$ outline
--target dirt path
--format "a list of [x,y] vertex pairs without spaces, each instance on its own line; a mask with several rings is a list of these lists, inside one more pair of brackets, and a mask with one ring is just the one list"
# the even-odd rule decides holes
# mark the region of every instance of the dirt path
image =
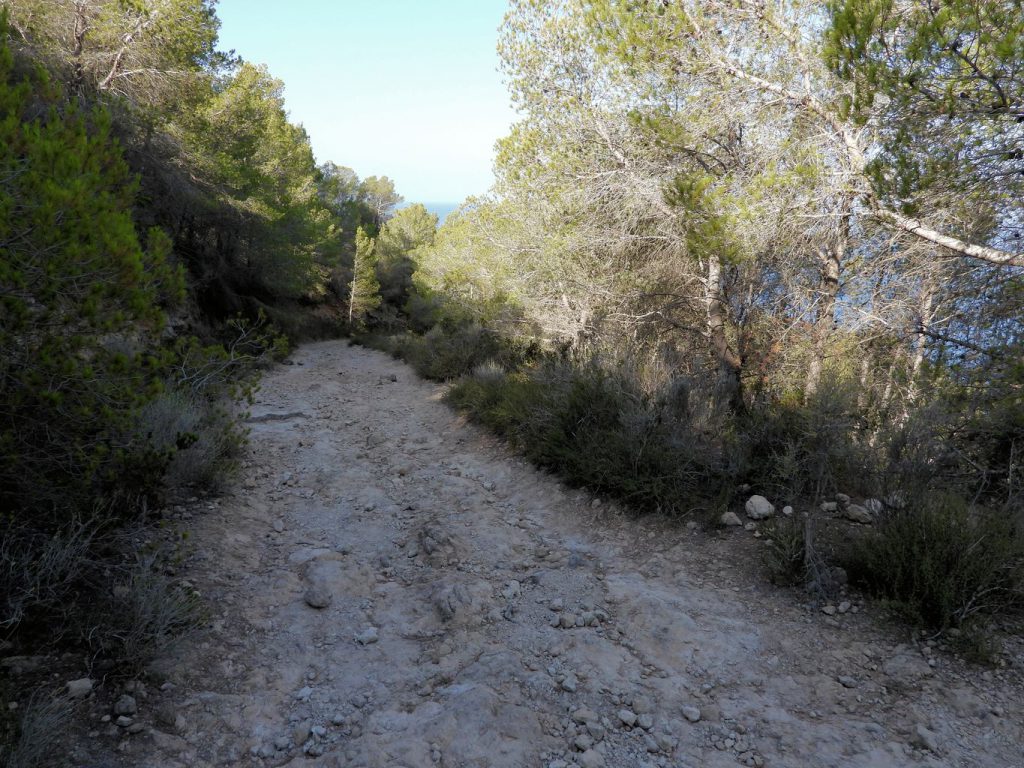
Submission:
[[191,522],[200,551],[186,574],[214,607],[213,631],[160,666],[165,685],[141,698],[138,718],[147,728],[131,737],[111,724],[95,738],[114,763],[151,766],[483,767],[637,766],[1024,766],[1021,700],[1011,673],[958,667],[949,657],[910,643],[898,646],[864,611],[831,617],[757,581],[752,569],[733,564],[743,530],[718,537],[653,522],[633,523],[526,465],[439,403],[440,390],[385,356],[337,341],[303,346],[293,361],[268,375],[253,411],[251,459],[236,494]]

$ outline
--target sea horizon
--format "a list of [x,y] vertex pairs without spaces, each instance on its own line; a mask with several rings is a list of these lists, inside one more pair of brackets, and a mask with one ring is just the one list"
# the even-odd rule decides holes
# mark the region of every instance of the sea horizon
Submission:
[[402,207],[406,207],[417,203],[421,204],[426,208],[428,212],[438,215],[438,226],[443,225],[448,215],[458,208],[461,203],[457,202],[444,202],[413,201],[405,203]]

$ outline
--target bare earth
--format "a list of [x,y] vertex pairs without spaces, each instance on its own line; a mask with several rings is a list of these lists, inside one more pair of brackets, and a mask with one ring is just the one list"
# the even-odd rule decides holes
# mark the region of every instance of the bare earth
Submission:
[[736,766],[1024,766],[1024,717],[1018,668],[996,671],[970,667],[914,641],[911,631],[884,624],[871,606],[828,618],[797,593],[769,587],[758,573],[755,539],[742,529],[712,536],[654,519],[635,522],[529,466],[439,402],[442,391],[384,355],[336,341],[307,345],[266,378],[253,412],[251,456],[238,489],[189,522],[199,549],[185,574],[210,603],[213,629],[161,663],[138,710],[146,729],[134,736],[107,725],[91,741],[92,765],[361,767]]

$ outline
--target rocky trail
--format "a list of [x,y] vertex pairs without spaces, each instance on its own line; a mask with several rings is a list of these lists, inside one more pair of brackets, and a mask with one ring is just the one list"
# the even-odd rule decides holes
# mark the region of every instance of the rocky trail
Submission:
[[252,412],[250,455],[238,487],[216,501],[181,510],[197,549],[181,574],[203,594],[213,612],[211,629],[161,662],[146,683],[129,689],[121,725],[98,720],[77,764],[198,768],[208,766],[367,768],[734,766],[885,768],[892,766],[1024,766],[1024,716],[1019,671],[965,666],[853,600],[830,617],[798,595],[765,584],[753,553],[762,544],[741,528],[710,534],[655,519],[637,521],[533,468],[439,402],[442,390],[384,355],[336,341],[306,345],[266,377]]

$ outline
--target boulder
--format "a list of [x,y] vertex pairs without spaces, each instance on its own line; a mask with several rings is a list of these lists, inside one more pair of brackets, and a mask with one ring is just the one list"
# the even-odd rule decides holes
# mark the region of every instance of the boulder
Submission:
[[874,515],[880,515],[884,510],[884,504],[881,500],[874,498],[865,499],[863,506]]
[[745,505],[745,510],[748,517],[753,520],[759,520],[769,518],[774,514],[775,510],[774,506],[764,497],[759,495],[753,495],[747,501]]
[[842,514],[844,518],[853,522],[865,525],[869,525],[873,523],[874,519],[872,515],[865,507],[855,504],[851,504],[843,510]]

